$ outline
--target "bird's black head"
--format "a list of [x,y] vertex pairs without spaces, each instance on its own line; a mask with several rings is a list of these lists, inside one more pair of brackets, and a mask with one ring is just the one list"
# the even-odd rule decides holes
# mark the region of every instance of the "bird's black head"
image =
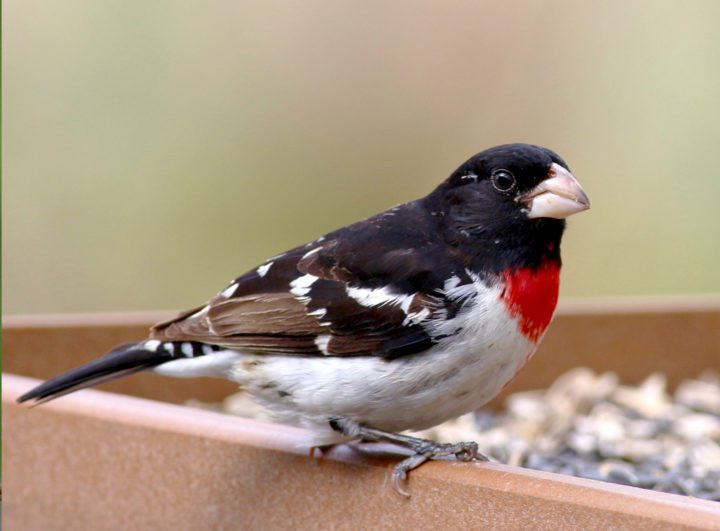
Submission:
[[489,254],[506,257],[498,267],[510,265],[506,261],[531,262],[548,258],[559,258],[559,244],[565,224],[564,218],[589,207],[587,196],[570,172],[566,162],[550,149],[526,144],[508,144],[489,149],[470,158],[425,199],[426,206],[438,220],[447,240],[469,252],[475,249],[483,254],[490,247],[500,252]]

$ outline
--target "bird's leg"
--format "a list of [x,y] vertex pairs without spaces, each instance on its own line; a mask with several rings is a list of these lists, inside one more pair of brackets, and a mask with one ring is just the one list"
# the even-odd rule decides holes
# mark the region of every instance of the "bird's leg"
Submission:
[[320,444],[310,447],[308,452],[308,456],[312,459],[317,461],[324,456],[322,455],[329,451],[336,446],[342,443],[332,443],[328,444]]
[[344,418],[330,419],[330,427],[346,436],[357,437],[366,442],[387,442],[410,449],[415,453],[398,464],[394,470],[392,480],[393,487],[400,495],[409,496],[407,492],[401,488],[401,483],[405,481],[409,472],[431,459],[453,455],[460,461],[488,461],[489,459],[478,451],[478,445],[474,442],[466,442],[442,444],[431,440],[370,428],[354,421]]

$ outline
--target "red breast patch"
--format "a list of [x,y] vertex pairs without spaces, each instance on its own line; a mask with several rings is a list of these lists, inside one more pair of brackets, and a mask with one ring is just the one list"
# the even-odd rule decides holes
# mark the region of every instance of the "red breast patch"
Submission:
[[505,286],[501,293],[500,297],[505,303],[511,315],[517,318],[519,322],[519,328],[523,335],[532,341],[536,343],[549,324],[554,312],[558,300],[560,266],[556,260],[542,263],[538,268],[529,268],[507,269],[502,273]]

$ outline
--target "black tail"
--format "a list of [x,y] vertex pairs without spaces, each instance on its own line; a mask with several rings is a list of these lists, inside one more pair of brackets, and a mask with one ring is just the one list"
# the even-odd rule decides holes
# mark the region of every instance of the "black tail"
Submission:
[[54,399],[74,391],[112,380],[149,368],[153,367],[173,359],[172,351],[165,348],[158,348],[160,342],[145,342],[131,343],[119,346],[101,358],[47,381],[24,394],[19,398],[18,402],[33,400],[39,403]]

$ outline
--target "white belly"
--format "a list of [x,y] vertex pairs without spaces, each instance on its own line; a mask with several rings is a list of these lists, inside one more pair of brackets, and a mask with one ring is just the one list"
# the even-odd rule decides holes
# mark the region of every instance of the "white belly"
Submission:
[[347,417],[380,430],[395,431],[424,429],[478,408],[495,396],[526,362],[537,346],[519,332],[517,321],[509,315],[497,288],[486,286],[477,281],[472,301],[452,321],[440,321],[434,324],[439,333],[448,333],[458,328],[463,329],[453,337],[442,340],[427,351],[391,360],[374,357],[309,357],[266,355],[245,355],[236,363],[228,376],[250,391],[256,399],[277,415],[278,420],[328,431],[328,418]]

